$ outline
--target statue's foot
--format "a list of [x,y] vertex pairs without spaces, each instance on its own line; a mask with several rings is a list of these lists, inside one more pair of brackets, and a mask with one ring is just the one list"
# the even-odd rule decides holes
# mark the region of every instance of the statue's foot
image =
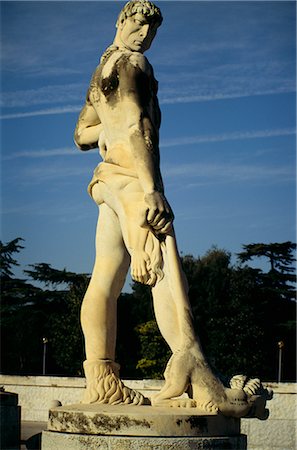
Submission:
[[227,416],[238,417],[238,418],[243,417],[247,415],[251,407],[247,400],[247,396],[245,392],[241,389],[235,389],[225,388],[225,392],[226,396],[224,400],[218,404],[218,409],[222,414]]
[[157,396],[155,396],[152,400],[152,406],[160,407],[179,408],[195,408],[196,406],[196,401],[192,399],[188,398],[182,398],[174,399],[176,398],[170,399],[164,398]]
[[[173,353],[168,363],[164,374],[166,381],[164,386],[158,394],[152,398],[152,406],[158,406],[196,408],[208,414],[213,414],[218,412],[218,402],[225,398],[224,388],[220,381],[214,376],[205,360],[202,359],[201,355],[197,354],[197,348],[195,346],[177,350]],[[191,381],[191,392],[199,393],[196,395],[190,395],[188,399],[184,398],[177,398],[187,391]]]
[[[225,415],[236,417],[256,417],[260,419],[266,419],[269,413],[265,407],[266,401],[271,399],[271,393],[265,389],[259,379],[248,379],[248,377],[242,375],[238,375],[232,378],[230,382],[230,387],[225,387],[221,382],[214,374],[205,360],[201,359],[201,355],[194,344],[192,347],[181,349],[173,353],[166,367],[165,375],[166,383],[159,393],[152,400],[153,406],[166,406],[195,407],[207,414],[215,414],[220,412]],[[187,391],[189,384],[191,393],[192,402],[187,402],[182,399],[174,399]]]
[[235,375],[230,381],[230,388],[225,388],[226,400],[219,404],[219,410],[225,415],[236,417],[255,417],[265,421],[269,415],[269,411],[266,407],[266,402],[271,399],[273,395],[272,391],[265,389],[258,378],[250,379],[246,376],[242,375]]
[[211,400],[204,402],[196,402],[196,404],[197,408],[198,408],[204,412],[210,414],[217,414],[219,410],[218,405],[214,402]]
[[149,256],[145,251],[139,250],[134,249],[132,252],[131,259],[131,276],[133,280],[143,284],[150,284],[150,260]]
[[246,417],[257,417],[258,419],[265,420],[269,417],[269,411],[266,407],[266,402],[272,399],[273,395],[273,391],[264,387],[261,382],[258,378],[248,379],[248,377],[241,375],[235,375],[230,381],[230,388],[234,389],[238,388],[241,382],[241,389],[245,392],[247,401],[250,407]]
[[92,361],[86,360],[84,363],[84,367],[87,383],[82,402],[86,404],[95,403],[115,405],[120,404],[130,404],[137,405],[148,404],[150,403],[148,399],[138,392],[124,385],[124,384],[119,377],[119,365],[110,360],[100,360]]
[[272,391],[265,389],[259,379],[250,379],[243,375],[237,375],[230,380],[230,387],[223,387],[224,391],[224,396],[220,399],[217,394],[219,391],[213,390],[212,385],[214,386],[213,382],[209,385],[208,380],[202,384],[196,373],[194,385],[192,384],[193,397],[196,401],[197,407],[207,412],[220,412],[224,415],[240,418],[243,417],[255,417],[264,420],[268,418],[269,412],[266,406],[266,402],[272,398]]
[[194,399],[186,398],[177,399],[176,397],[180,397],[184,393],[185,393],[189,385],[190,377],[188,353],[180,350],[178,350],[172,354],[168,362],[164,373],[165,383],[159,392],[150,399],[153,406],[164,407],[185,407],[189,408],[196,407],[196,403]]

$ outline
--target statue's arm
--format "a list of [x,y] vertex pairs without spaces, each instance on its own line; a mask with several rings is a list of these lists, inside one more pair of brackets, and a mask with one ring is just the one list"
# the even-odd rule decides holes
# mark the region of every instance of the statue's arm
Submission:
[[103,130],[103,128],[97,113],[93,106],[90,103],[86,102],[80,113],[75,130],[74,137],[74,141],[76,145],[79,149],[84,151],[89,150],[94,148],[98,148],[98,143],[100,135]]
[[154,191],[162,191],[162,182],[159,167],[159,159],[158,138],[154,126],[146,111],[147,107],[146,103],[152,94],[149,90],[149,86],[148,79],[149,75],[148,70],[148,63],[143,55],[138,53],[133,53],[128,60],[123,58],[117,65],[119,83],[118,90],[121,101],[121,109],[126,112],[122,125],[123,131],[129,142],[129,151],[131,151],[139,178],[145,193],[150,193]]
[[151,76],[149,64],[143,55],[135,53],[130,58],[129,62],[126,61],[122,64],[118,64],[119,87],[119,94],[122,101],[122,105],[127,112],[124,124],[129,143],[129,151],[131,151],[135,164],[136,170],[145,195],[145,200],[148,206],[146,221],[158,232],[166,232],[170,229],[173,218],[173,214],[169,204],[166,199],[163,192],[163,184],[160,171],[159,160],[158,131],[148,115],[148,102],[153,93],[149,91],[150,87],[149,78]]

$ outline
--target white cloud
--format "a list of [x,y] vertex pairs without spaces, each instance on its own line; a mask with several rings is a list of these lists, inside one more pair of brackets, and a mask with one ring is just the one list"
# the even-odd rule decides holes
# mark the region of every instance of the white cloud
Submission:
[[229,141],[250,139],[261,138],[265,138],[279,136],[283,136],[294,135],[297,131],[293,128],[286,128],[282,129],[278,129],[246,131],[239,131],[217,135],[206,135],[182,137],[170,139],[162,140],[159,146],[163,148],[167,147],[180,146],[211,142],[220,142]]
[[[184,187],[191,188],[196,187],[202,184],[212,184],[224,182],[231,183],[229,182],[252,181],[254,182],[259,181],[262,183],[269,181],[274,183],[281,182],[290,182],[295,180],[295,172],[293,167],[289,166],[283,166],[271,167],[257,164],[251,165],[246,164],[218,163],[211,164],[209,163],[194,163],[189,164],[182,164],[178,166],[164,167],[163,172],[165,178],[174,177],[176,181],[178,177],[183,177],[187,178],[188,182]],[[197,177],[198,182],[194,181]],[[191,182],[188,180],[192,178]]]
[[198,70],[193,71],[191,67],[185,73],[184,69],[179,71],[175,70],[173,75],[161,72],[159,77],[160,81],[160,103],[167,104],[187,103],[238,98],[251,96],[279,94],[295,92],[296,88],[294,74],[294,62],[279,60],[268,61],[253,62],[245,61],[239,64],[231,62],[223,65],[213,64],[204,65]]
[[[295,78],[294,43],[290,39],[292,34],[284,28],[284,23],[290,29],[290,8],[288,4],[283,7],[277,6],[279,13],[256,2],[252,7],[248,4],[236,5],[236,2],[224,2],[218,7],[212,7],[211,3],[189,2],[184,12],[189,15],[187,33],[184,32],[184,21],[178,13],[181,9],[169,8],[167,12],[169,19],[161,29],[164,33],[152,50],[152,60],[157,76],[160,80],[160,104],[175,104],[229,99],[252,96],[295,92]],[[88,20],[89,12],[80,1],[74,8],[61,6],[61,14],[57,14],[58,9],[48,4],[43,8],[35,8],[31,11],[30,2],[19,2],[20,13],[15,19],[15,28],[3,33],[4,41],[1,54],[3,59],[2,67],[9,72],[21,72],[23,77],[35,75],[46,77],[69,75],[69,81],[76,79],[75,75],[81,73],[90,76],[91,69],[86,69],[86,65],[94,68],[101,51],[105,48],[105,32],[112,40],[116,7],[109,5],[102,12],[102,7],[91,6],[91,11],[102,14],[101,28],[99,35],[96,20]],[[16,108],[25,106],[80,103],[85,94],[85,88],[82,84],[70,83],[20,91],[3,93],[4,102],[3,106]],[[2,119],[10,119],[43,115],[77,112],[79,107],[67,105],[64,109],[57,107],[40,109],[36,111],[3,111]],[[178,39],[172,39],[172,32],[176,27]],[[36,27],[28,27],[34,17]],[[22,24],[25,24],[25,36],[22,31]],[[220,12],[225,19],[221,21]],[[79,21],[82,25],[78,29]],[[260,34],[257,39],[255,33]]]
[[186,94],[182,95],[167,95],[162,96],[160,100],[160,104],[167,104],[190,103],[197,103],[201,102],[223,100],[255,96],[268,95],[272,95],[295,92],[295,89],[287,87],[280,87],[269,90],[269,89],[258,90],[253,89],[253,90],[229,93],[225,92],[215,92],[207,94],[189,95]]
[[54,180],[59,179],[63,180],[69,177],[73,177],[75,178],[81,176],[91,175],[91,173],[86,172],[86,168],[81,166],[70,166],[54,164],[50,166],[47,165],[43,167],[29,167],[24,170],[24,180],[30,184],[41,183]]
[[93,210],[87,209],[85,204],[81,203],[74,202],[70,204],[64,201],[59,204],[55,201],[45,205],[45,201],[40,202],[27,202],[23,204],[11,206],[2,209],[2,215],[13,216],[13,215],[20,216],[38,216],[46,218],[52,217],[56,220],[60,222],[78,222],[85,219],[94,217]]
[[36,105],[68,103],[82,99],[85,94],[87,86],[82,83],[70,83],[68,84],[56,84],[44,86],[38,88],[15,91],[5,92],[2,93],[0,104],[1,108],[14,108],[31,106]]
[[[104,11],[104,21],[100,15],[103,7],[97,7],[96,3],[87,5],[83,2],[41,1],[33,2],[14,2],[18,5],[13,7],[8,4],[3,11],[1,65],[4,70],[13,74],[22,73],[23,78],[32,77],[41,77],[83,73],[85,60],[91,54],[95,55],[94,61],[96,65],[96,53],[100,47],[100,41],[104,40],[105,32],[111,28],[108,11]],[[97,19],[90,20],[90,16],[94,17],[99,14],[100,23]]]
[[31,150],[23,151],[15,153],[7,154],[9,155],[2,157],[3,161],[7,161],[16,159],[21,158],[47,158],[59,156],[71,156],[79,154],[77,150],[76,152],[74,147],[67,147],[63,148],[49,149]]
[[[183,146],[203,143],[218,142],[263,138],[294,135],[297,132],[292,128],[285,128],[281,129],[275,129],[244,131],[239,131],[215,135],[186,136],[170,139],[161,140],[160,147],[163,148],[178,146]],[[61,156],[73,156],[81,154],[76,148],[74,144],[73,147],[65,147],[48,149],[30,150],[26,150],[19,152],[12,152],[2,157],[2,161],[7,161],[22,158],[33,158],[40,159]]]
[[40,110],[24,112],[19,112],[7,114],[0,115],[0,119],[4,120],[9,119],[23,118],[47,115],[65,114],[68,113],[76,113],[80,111],[82,107],[82,105],[80,106],[69,106],[50,108]]

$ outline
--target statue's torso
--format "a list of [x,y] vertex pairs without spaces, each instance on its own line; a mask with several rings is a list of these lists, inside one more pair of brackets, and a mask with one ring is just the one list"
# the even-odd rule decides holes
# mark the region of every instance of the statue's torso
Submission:
[[103,56],[99,65],[93,75],[90,85],[88,96],[92,103],[96,102],[98,114],[104,130],[107,146],[107,152],[105,156],[105,161],[131,169],[134,169],[134,161],[129,146],[129,128],[133,126],[135,119],[139,113],[143,129],[142,131],[147,140],[151,142],[151,147],[159,161],[159,150],[158,145],[161,116],[157,96],[158,84],[154,77],[152,67],[144,56],[137,53],[110,47]]

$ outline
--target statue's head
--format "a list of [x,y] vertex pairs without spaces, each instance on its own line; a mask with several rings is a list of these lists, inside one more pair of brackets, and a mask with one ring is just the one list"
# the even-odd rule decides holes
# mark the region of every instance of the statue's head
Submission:
[[120,13],[116,24],[117,30],[116,40],[117,45],[128,49],[132,51],[143,52],[150,48],[152,42],[156,34],[158,28],[161,24],[163,19],[159,8],[151,2],[147,0],[132,0],[126,4]]
[[132,0],[127,3],[123,8],[120,13],[116,25],[118,29],[119,24],[128,17],[131,17],[137,13],[141,14],[157,25],[158,28],[161,24],[163,19],[160,9],[155,5],[151,2],[147,0]]

